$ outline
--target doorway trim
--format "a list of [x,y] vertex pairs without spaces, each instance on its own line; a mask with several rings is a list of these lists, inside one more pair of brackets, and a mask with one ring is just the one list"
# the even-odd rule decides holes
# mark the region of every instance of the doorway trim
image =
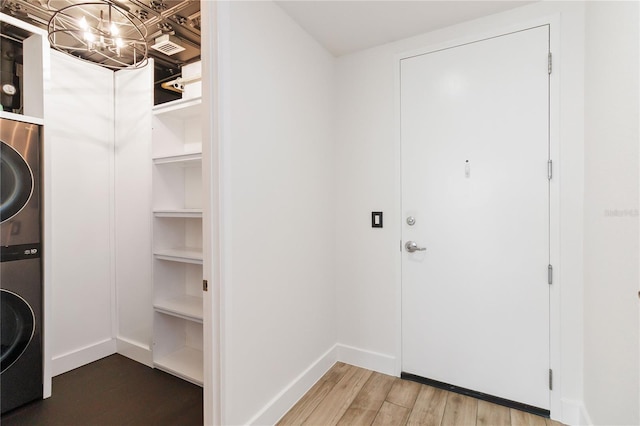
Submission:
[[438,41],[420,48],[396,54],[394,58],[394,132],[395,180],[396,196],[394,210],[398,222],[394,225],[398,236],[400,249],[395,259],[395,301],[396,357],[394,373],[399,377],[402,371],[402,233],[401,225],[402,211],[402,196],[401,177],[402,173],[401,154],[401,102],[400,95],[401,83],[400,64],[403,59],[447,49],[545,25],[549,25],[549,47],[552,54],[552,70],[549,81],[549,141],[550,157],[553,163],[553,175],[549,187],[550,203],[549,246],[550,262],[553,267],[553,283],[550,287],[549,314],[549,367],[553,372],[552,388],[549,394],[550,417],[555,420],[562,420],[562,384],[560,294],[562,264],[560,257],[560,172],[561,167],[560,150],[560,76],[561,61],[557,60],[560,55],[560,14],[526,20],[509,25],[502,26],[488,31],[472,31],[463,36],[457,37],[444,41]]

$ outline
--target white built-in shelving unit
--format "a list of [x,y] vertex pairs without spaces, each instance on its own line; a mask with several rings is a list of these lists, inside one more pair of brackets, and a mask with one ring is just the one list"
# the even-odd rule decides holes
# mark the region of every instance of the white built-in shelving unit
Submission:
[[154,310],[153,363],[155,367],[197,384],[203,385],[203,306],[202,291],[203,265],[202,234],[202,151],[201,128],[201,98],[169,102],[153,108],[152,146],[153,164],[153,306]]

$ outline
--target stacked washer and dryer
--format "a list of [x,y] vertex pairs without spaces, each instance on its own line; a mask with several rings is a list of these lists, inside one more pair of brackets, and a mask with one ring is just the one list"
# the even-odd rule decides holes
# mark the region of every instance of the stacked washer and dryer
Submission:
[[43,297],[41,251],[41,207],[40,174],[41,149],[40,126],[0,118],[0,221],[0,287],[1,291],[0,322],[1,357],[0,390],[0,411],[4,413],[31,401],[43,398],[42,326],[42,303]]

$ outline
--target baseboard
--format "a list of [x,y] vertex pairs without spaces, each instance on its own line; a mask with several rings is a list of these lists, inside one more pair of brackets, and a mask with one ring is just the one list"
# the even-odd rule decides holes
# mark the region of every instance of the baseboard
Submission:
[[116,353],[116,341],[114,338],[110,338],[64,354],[52,358],[52,376],[54,377],[82,366]]
[[581,404],[580,409],[580,423],[578,423],[582,426],[591,426],[595,423],[593,423],[584,404]]
[[117,353],[122,355],[135,361],[150,367],[153,367],[152,352],[149,347],[134,341],[118,336],[116,344]]
[[256,425],[276,424],[304,395],[337,361],[336,345],[322,355],[290,383],[250,420],[245,424]]
[[348,364],[385,374],[395,376],[396,374],[396,358],[388,355],[341,344],[337,344],[337,360]]
[[562,418],[558,420],[567,425],[580,426],[590,426],[593,424],[583,402],[579,400],[562,399]]

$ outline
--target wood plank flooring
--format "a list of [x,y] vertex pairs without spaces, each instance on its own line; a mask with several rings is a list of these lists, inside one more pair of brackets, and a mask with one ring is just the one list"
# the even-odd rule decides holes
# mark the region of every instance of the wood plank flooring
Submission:
[[447,426],[563,426],[559,423],[548,419],[444,390],[389,376],[337,362],[277,424],[282,426],[293,425],[331,426],[336,425],[382,425],[387,426],[406,425]]
[[[342,363],[336,363],[280,421],[278,425],[307,425],[320,426],[343,425],[370,425],[391,426],[395,425],[462,426],[562,426],[558,422],[447,391],[385,375]],[[52,398],[32,403],[4,415],[1,420],[2,426],[25,425],[202,425],[202,388],[156,370],[151,369],[119,355],[114,355],[54,378]]]

